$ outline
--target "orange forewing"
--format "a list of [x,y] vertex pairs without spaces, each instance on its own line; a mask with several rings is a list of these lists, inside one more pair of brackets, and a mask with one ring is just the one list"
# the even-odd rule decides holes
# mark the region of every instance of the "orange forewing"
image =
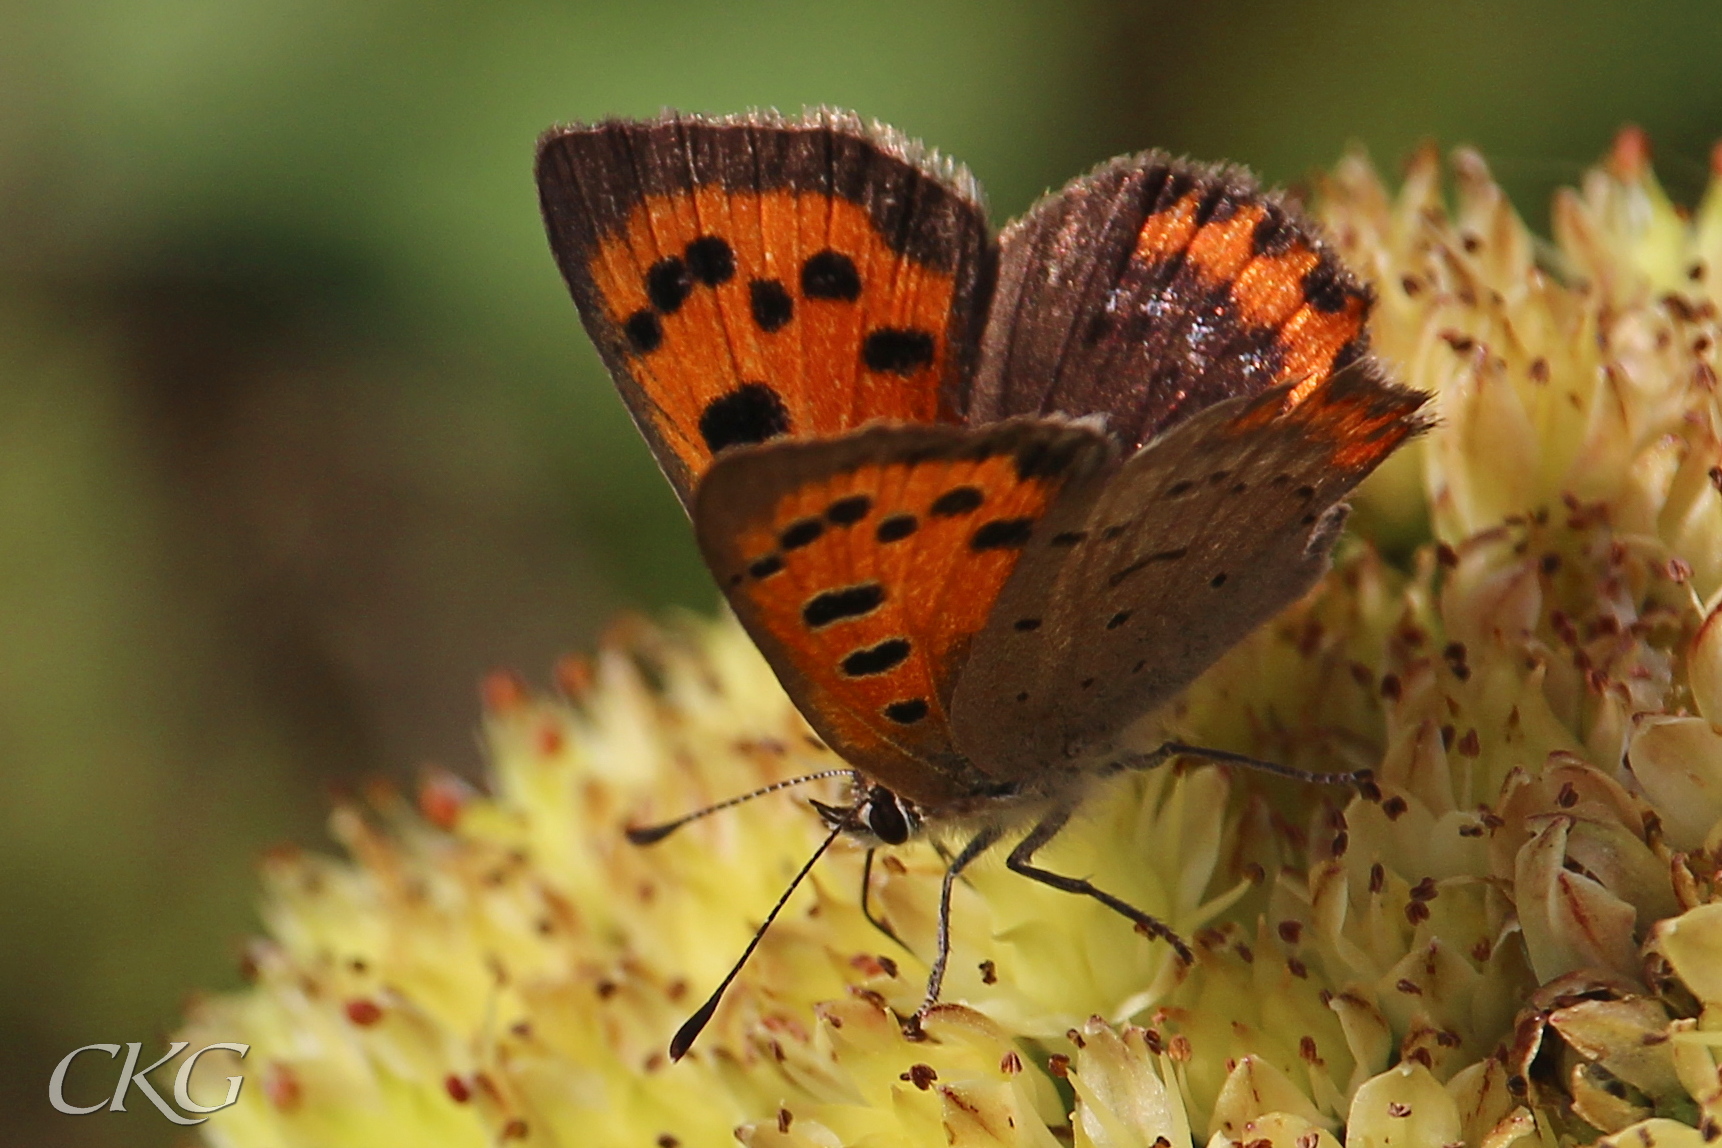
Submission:
[[[631,374],[650,400],[653,426],[688,474],[697,477],[709,466],[713,453],[699,428],[708,405],[747,382],[764,382],[780,397],[789,419],[786,433],[801,437],[840,433],[875,417],[926,423],[940,418],[940,383],[949,368],[949,330],[956,280],[890,249],[863,206],[835,197],[789,191],[738,193],[707,185],[684,195],[651,196],[590,256],[590,269],[610,323],[623,331],[632,316],[653,311],[646,280],[653,266],[683,257],[690,243],[707,236],[721,237],[733,250],[735,273],[718,286],[694,285],[676,311],[656,315],[662,342],[650,351],[631,346]],[[862,358],[864,339],[878,329],[922,332],[931,340],[931,355],[904,370],[870,370]],[[831,250],[850,258],[859,276],[857,299],[806,297],[801,288],[802,267],[811,256]],[[754,283],[775,283],[790,301],[791,317],[777,330],[764,330],[754,315]]]
[[974,789],[971,767],[952,748],[947,706],[970,643],[987,622],[993,604],[1029,538],[1059,495],[1103,465],[1110,451],[1100,434],[1057,421],[1017,420],[984,428],[877,427],[819,444],[787,442],[742,450],[717,461],[701,488],[694,516],[703,551],[740,617],[811,724],[844,758],[905,797],[928,804],[946,803]]

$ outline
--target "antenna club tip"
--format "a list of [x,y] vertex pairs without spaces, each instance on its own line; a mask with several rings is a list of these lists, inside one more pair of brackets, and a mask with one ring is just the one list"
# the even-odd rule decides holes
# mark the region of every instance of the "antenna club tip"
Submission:
[[679,1062],[690,1050],[694,1043],[714,1014],[717,1003],[722,993],[721,987],[719,992],[681,1026],[673,1036],[668,1047],[668,1052],[672,1061]]
[[626,827],[625,836],[630,843],[637,846],[644,846],[654,844],[669,836],[675,829],[676,825],[662,825],[642,827]]

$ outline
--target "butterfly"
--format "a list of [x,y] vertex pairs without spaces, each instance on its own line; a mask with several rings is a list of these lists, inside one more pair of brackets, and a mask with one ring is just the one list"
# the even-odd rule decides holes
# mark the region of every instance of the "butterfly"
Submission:
[[[1345,494],[1425,424],[1423,394],[1394,383],[1367,350],[1369,294],[1293,208],[1236,167],[1199,165],[1155,151],[1117,158],[1049,195],[994,238],[977,184],[963,168],[886,127],[837,110],[791,117],[762,112],[719,119],[679,114],[553,129],[540,140],[536,176],[550,244],[586,329],[693,524],[700,550],[731,606],[812,728],[854,771],[854,803],[822,809],[834,838],[844,830],[896,845],[929,824],[967,831],[943,878],[938,945],[919,1019],[938,999],[947,954],[950,888],[964,867],[1027,819],[1007,864],[1026,876],[1104,902],[1190,959],[1186,945],[1163,923],[1090,884],[1034,866],[1032,857],[1068,820],[1095,775],[1154,764],[1185,746],[1133,754],[1120,736],[1319,579],[1346,514]],[[729,978],[670,1045],[679,1058],[714,1010]],[[680,822],[631,834],[656,841]],[[1204,749],[1208,758],[1272,765]]]

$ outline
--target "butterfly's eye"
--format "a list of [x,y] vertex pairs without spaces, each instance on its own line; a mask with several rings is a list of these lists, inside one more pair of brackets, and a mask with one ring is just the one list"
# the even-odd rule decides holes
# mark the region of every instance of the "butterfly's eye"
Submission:
[[909,839],[911,828],[909,819],[895,794],[883,787],[876,786],[871,790],[868,802],[862,813],[864,823],[869,832],[882,843],[890,845],[902,844]]

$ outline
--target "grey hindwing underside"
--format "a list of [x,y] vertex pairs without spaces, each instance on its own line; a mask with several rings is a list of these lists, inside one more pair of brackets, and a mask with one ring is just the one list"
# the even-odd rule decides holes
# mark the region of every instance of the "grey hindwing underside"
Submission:
[[1039,770],[1069,768],[1109,751],[1122,728],[1171,699],[1252,630],[1308,591],[1321,576],[1347,509],[1338,502],[1363,476],[1332,466],[1333,443],[1313,437],[1301,422],[1277,419],[1245,431],[1226,426],[1255,404],[1242,397],[1208,408],[1142,449],[1080,495],[1073,491],[1033,537],[956,684],[952,703],[953,741],[978,769],[1001,779],[1020,779]]

